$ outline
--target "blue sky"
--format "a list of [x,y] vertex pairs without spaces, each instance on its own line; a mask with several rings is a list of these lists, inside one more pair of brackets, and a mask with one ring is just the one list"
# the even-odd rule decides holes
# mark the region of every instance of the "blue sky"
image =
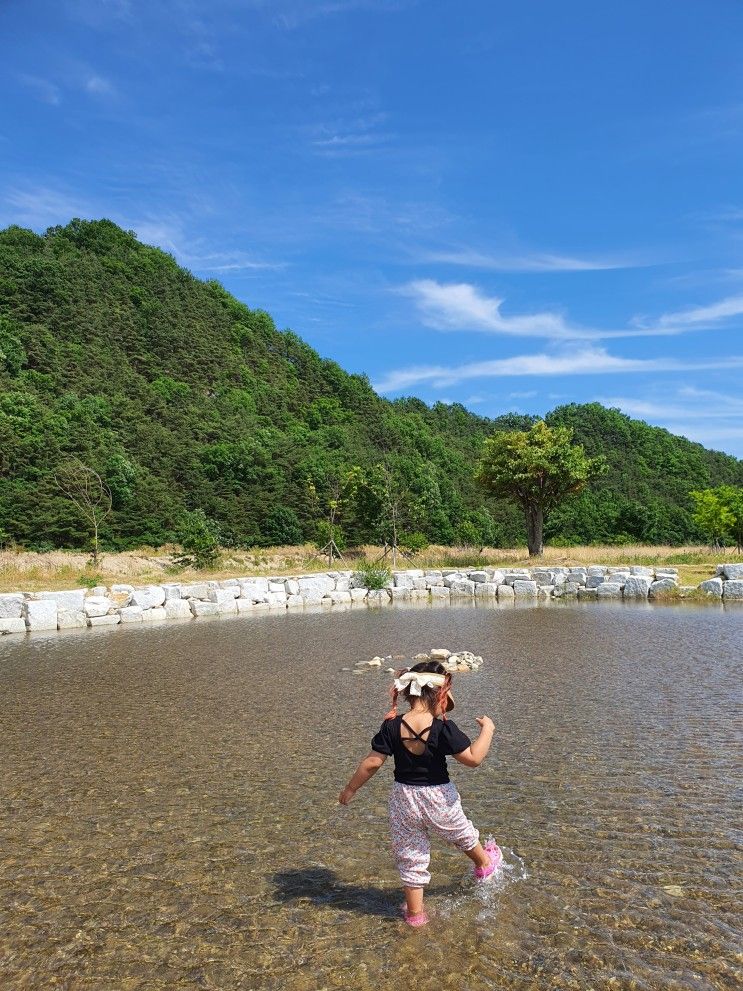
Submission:
[[75,217],[109,217],[168,251],[200,277],[216,278],[249,305],[263,308],[350,371],[365,372],[384,395],[460,402],[486,416],[512,410],[541,413],[563,402],[598,400],[713,447],[743,456],[743,60],[743,6],[737,0],[600,3],[458,0],[1,0],[0,225],[18,223],[39,230]]

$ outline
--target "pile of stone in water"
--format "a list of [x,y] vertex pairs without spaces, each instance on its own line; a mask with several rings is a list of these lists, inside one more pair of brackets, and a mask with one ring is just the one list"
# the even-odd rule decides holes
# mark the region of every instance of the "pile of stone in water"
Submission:
[[[440,662],[449,673],[459,672],[477,671],[483,662],[483,658],[467,650],[452,652],[445,648],[435,648],[426,653],[416,654],[412,659],[413,663],[418,663],[432,660]],[[380,670],[385,663],[389,664],[392,661],[406,661],[405,655],[388,655],[384,657],[376,656],[369,660],[357,662],[354,673],[362,673],[366,670],[376,669]],[[384,669],[389,673],[394,673],[397,669],[391,666]],[[347,667],[342,670],[352,670]]]

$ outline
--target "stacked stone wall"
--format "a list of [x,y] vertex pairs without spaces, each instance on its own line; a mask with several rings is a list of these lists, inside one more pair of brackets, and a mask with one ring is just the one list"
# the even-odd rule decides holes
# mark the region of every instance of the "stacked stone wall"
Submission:
[[360,586],[357,574],[347,570],[300,576],[251,577],[135,587],[127,584],[61,591],[0,593],[0,634],[16,634],[79,628],[194,619],[200,617],[301,609],[311,607],[359,606],[380,607],[400,602],[457,603],[473,600],[477,603],[538,604],[561,600],[642,602],[673,598],[712,599],[728,604],[743,602],[743,564],[718,564],[715,576],[696,586],[680,586],[677,569],[664,567],[590,565],[573,567],[481,568],[476,570],[414,569],[395,571],[386,589],[370,590]]

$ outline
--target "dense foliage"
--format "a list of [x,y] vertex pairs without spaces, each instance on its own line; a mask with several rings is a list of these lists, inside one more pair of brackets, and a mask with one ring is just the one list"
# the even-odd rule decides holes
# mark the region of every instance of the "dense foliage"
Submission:
[[720,452],[707,450],[702,446],[592,402],[585,405],[572,404],[559,407],[545,418],[550,425],[564,425],[572,428],[574,442],[582,444],[589,457],[604,456],[607,470],[579,495],[555,509],[545,530],[549,543],[583,544],[588,539],[601,543],[640,542],[662,544],[680,544],[704,540],[704,535],[693,520],[694,507],[690,492],[695,489],[725,484],[740,486],[743,482],[743,461]]
[[717,548],[729,541],[735,544],[738,551],[743,550],[743,487],[722,485],[716,488],[690,492],[694,504],[694,522],[705,535],[713,547]]
[[573,432],[569,427],[557,425],[550,427],[540,419],[529,430],[507,431],[496,431],[485,441],[477,472],[478,481],[492,494],[509,499],[517,504],[524,513],[527,532],[527,543],[530,555],[541,555],[543,551],[543,530],[551,512],[568,497],[584,490],[589,479],[597,476],[606,468],[603,458],[587,458],[583,446],[573,443]]
[[174,562],[179,565],[202,568],[215,566],[219,562],[220,538],[218,525],[213,521],[207,518],[203,510],[197,509],[184,514],[179,531],[176,536],[180,545],[180,553]]
[[[194,523],[196,510],[218,525],[222,542],[239,546],[319,538],[339,478],[357,466],[364,481],[340,514],[339,525],[347,542],[385,539],[393,502],[400,526],[433,542],[507,545],[524,541],[524,523],[519,509],[487,494],[475,483],[475,467],[485,439],[493,431],[531,427],[532,418],[511,415],[488,421],[455,404],[429,406],[414,398],[389,402],[376,395],[365,377],[347,374],[334,362],[322,359],[292,331],[278,331],[267,313],[244,306],[215,282],[198,280],[162,251],[144,245],[109,221],[76,221],[40,235],[14,226],[0,233],[0,533],[26,547],[88,546],[90,528],[55,482],[55,470],[73,455],[100,473],[114,503],[101,528],[102,546],[112,548],[169,542]],[[569,426],[590,456],[605,455],[609,470],[599,481],[551,514],[547,538],[569,541],[628,539],[675,543],[702,537],[694,522],[690,490],[743,482],[743,463],[597,405],[560,407],[547,417],[548,424]]]

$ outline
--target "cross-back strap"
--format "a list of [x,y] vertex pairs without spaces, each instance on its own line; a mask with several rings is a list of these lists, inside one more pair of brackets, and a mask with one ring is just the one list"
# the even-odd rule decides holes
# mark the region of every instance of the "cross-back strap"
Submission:
[[[430,736],[430,731],[433,725],[433,723],[426,727],[419,733],[414,730],[406,721],[403,716],[401,718],[401,723],[406,727],[416,740],[427,746],[427,740],[423,738],[423,734],[428,733]],[[411,738],[403,738],[401,735],[401,739],[405,740]]]

